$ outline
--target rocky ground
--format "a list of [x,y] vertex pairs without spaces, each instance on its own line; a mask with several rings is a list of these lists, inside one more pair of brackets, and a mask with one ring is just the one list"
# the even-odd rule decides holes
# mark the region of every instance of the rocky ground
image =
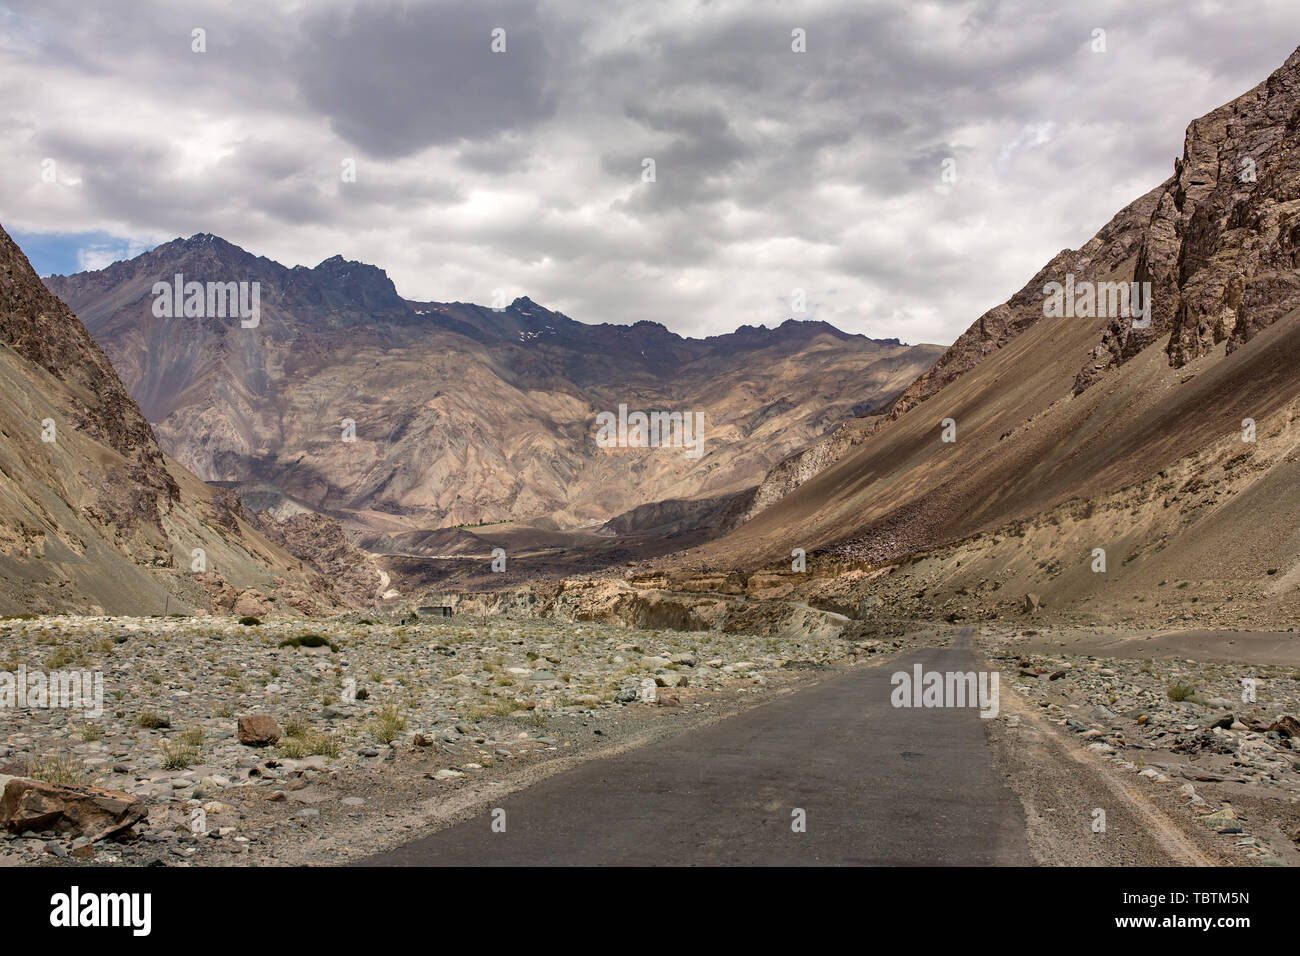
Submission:
[[[0,774],[124,792],[139,801],[146,816],[118,836],[101,840],[55,819],[0,837],[0,851],[10,864],[250,864],[347,861],[371,854],[469,806],[485,793],[517,787],[576,760],[719,717],[858,661],[882,659],[904,642],[890,639],[819,639],[813,648],[794,639],[705,631],[640,630],[593,623],[460,617],[400,623],[329,621],[242,624],[230,618],[95,618],[66,616],[0,622],[0,671],[86,671],[103,673],[103,715],[95,719],[66,709],[0,708]],[[641,700],[645,684],[654,684],[654,703]]]
[[[982,628],[978,639],[991,664],[1001,672],[1004,686],[1026,706],[1005,708],[1001,720],[1013,731],[1025,720],[1044,721],[1072,740],[1075,747],[1134,784],[1136,799],[1165,809],[1173,820],[1211,837],[1202,853],[1214,862],[1300,866],[1300,720],[1300,666],[1197,659],[1170,655],[1178,641],[1151,641],[1152,657],[1141,657],[1141,642],[1126,648],[1122,657],[1087,652],[1088,635],[1037,629]],[[1093,800],[1104,809],[1116,807],[1115,793]],[[1061,806],[1031,808],[1031,814],[1064,813]],[[1082,811],[1074,814],[1081,832],[1092,819]],[[1244,681],[1254,681],[1253,700],[1243,700]]]
[[[953,628],[890,625],[865,633],[860,621],[839,636],[784,630],[766,635],[621,627],[603,623],[465,615],[400,622],[342,620],[241,623],[231,618],[46,617],[0,621],[0,673],[95,671],[103,676],[103,714],[96,718],[68,708],[0,707],[1,862],[13,865],[280,865],[354,862],[479,811],[491,800],[579,763],[712,722],[856,665],[881,663],[913,647],[945,642]],[[1003,711],[988,727],[1009,783],[1024,801],[1031,842],[1041,863],[1300,865],[1300,662],[1287,634],[1237,635],[989,625],[980,629],[976,644],[1002,677]],[[1089,830],[1097,806],[1108,812],[1108,833]],[[84,785],[124,794],[109,804]],[[1243,700],[1243,680],[1253,680],[1254,700]]]

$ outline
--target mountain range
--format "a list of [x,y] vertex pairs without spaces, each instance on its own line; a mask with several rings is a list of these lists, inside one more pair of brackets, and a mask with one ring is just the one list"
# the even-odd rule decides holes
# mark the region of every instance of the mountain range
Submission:
[[[205,233],[177,240],[95,272],[45,278],[46,285],[81,317],[154,427],[162,448],[201,479],[229,484],[281,515],[306,510],[334,516],[356,530],[393,536],[457,525],[528,522],[560,530],[600,525],[642,507],[664,501],[712,503],[753,488],[779,460],[858,416],[882,410],[943,352],[941,348],[847,334],[823,322],[790,320],[773,329],[745,326],[730,334],[692,340],[646,320],[629,326],[583,324],[523,297],[498,307],[405,300],[382,269],[333,257],[312,268],[283,266]],[[177,318],[155,315],[153,287],[181,275],[185,282],[258,282],[261,312],[255,328],[228,317]],[[629,411],[703,414],[704,444],[698,459],[673,448],[598,447],[597,415]]]

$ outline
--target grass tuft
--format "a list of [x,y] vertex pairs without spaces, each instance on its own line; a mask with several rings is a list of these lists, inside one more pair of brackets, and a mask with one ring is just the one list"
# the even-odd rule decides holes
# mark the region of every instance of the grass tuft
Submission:
[[34,758],[28,761],[27,774],[29,778],[52,784],[66,786],[90,786],[91,782],[83,767],[65,754],[53,754]]
[[173,770],[183,770],[198,762],[199,754],[198,749],[184,742],[173,742],[165,739],[158,743],[163,756],[162,762],[164,769]]
[[369,726],[371,733],[380,743],[389,744],[399,736],[405,730],[407,725],[406,718],[394,704],[386,704],[377,711],[371,719]]

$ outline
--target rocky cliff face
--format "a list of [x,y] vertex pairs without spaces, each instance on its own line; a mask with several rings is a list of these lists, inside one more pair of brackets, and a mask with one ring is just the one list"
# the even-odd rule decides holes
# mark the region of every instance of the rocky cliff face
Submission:
[[1295,273],[1300,260],[1300,151],[1296,150],[1300,120],[1300,50],[1254,90],[1189,125],[1183,159],[1177,163],[1175,178],[1160,201],[1149,228],[1144,266],[1165,295],[1156,299],[1171,332],[1168,347],[1171,362],[1179,367],[1226,341],[1226,351],[1232,352],[1300,303],[1300,280]]
[[342,603],[330,583],[316,569],[260,535],[235,496],[207,486],[167,458],[155,440],[149,423],[77,316],[42,284],[19,248],[0,227],[0,613],[74,611],[101,613],[157,613],[218,608],[214,595],[230,594],[232,604],[248,591],[298,590],[297,611],[321,611]]
[[1175,162],[1175,175],[1156,191],[1155,206],[1143,230],[1133,279],[1151,283],[1152,320],[1150,329],[1134,329],[1132,320],[1114,319],[1094,352],[1094,361],[1080,372],[1075,391],[1086,388],[1106,369],[1128,361],[1153,342],[1165,340],[1170,363],[1179,368],[1223,343],[1230,353],[1300,303],[1300,282],[1295,275],[1300,239],[1300,162],[1295,149],[1295,134],[1300,122],[1300,53],[1296,52],[1260,86],[1188,125],[1182,158]]
[[[113,370],[105,355],[69,308],[45,288],[14,241],[0,227],[0,341],[20,357],[37,366],[67,387],[64,410],[72,427],[121,455],[120,474],[103,483],[92,513],[105,525],[112,527],[138,545],[137,532],[142,525],[161,533],[161,514],[179,498],[179,488],[167,469],[151,428]],[[30,427],[40,432],[39,422],[31,422]]]

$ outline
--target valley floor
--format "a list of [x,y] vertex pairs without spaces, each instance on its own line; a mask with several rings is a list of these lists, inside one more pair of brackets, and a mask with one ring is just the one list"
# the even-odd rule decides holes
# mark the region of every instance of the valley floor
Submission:
[[[96,719],[58,708],[0,711],[0,773],[125,790],[146,804],[149,816],[124,839],[93,841],[30,831],[5,834],[0,849],[7,864],[194,865],[347,864],[398,850],[387,862],[437,862],[399,849],[438,832],[476,832],[493,808],[561,794],[584,774],[617,779],[616,767],[660,767],[653,792],[679,807],[688,780],[727,784],[741,805],[754,806],[745,773],[758,773],[769,787],[784,779],[802,782],[803,802],[829,801],[842,819],[857,806],[873,825],[858,835],[887,857],[854,856],[858,862],[889,862],[929,833],[936,862],[1035,862],[1051,865],[1300,865],[1300,813],[1300,676],[1290,635],[1121,634],[1108,628],[889,626],[838,638],[637,629],[585,622],[464,616],[420,623],[280,622],[246,626],[225,618],[48,618],[3,621],[3,671],[98,671],[104,677],[104,713]],[[938,668],[966,633],[969,647],[959,664],[999,672],[1002,704],[995,719],[890,708],[890,674],[919,660]],[[981,844],[979,818],[955,807],[1011,806],[1024,857]],[[271,714],[282,732],[278,743],[259,748],[239,742],[237,719],[250,714]],[[736,859],[762,860],[763,843],[741,841],[727,850]],[[615,801],[601,811],[616,847],[620,812]],[[933,800],[886,799],[890,786],[933,795]],[[971,781],[988,774],[1004,782],[991,798]],[[969,765],[969,779],[923,772],[929,768]],[[944,832],[957,835],[952,859],[941,859]],[[823,829],[824,852],[851,852]],[[292,646],[310,630],[330,644]],[[654,703],[638,699],[646,680],[656,684]],[[1255,701],[1242,702],[1243,680],[1252,681]],[[195,810],[203,810],[202,833],[191,832]],[[724,796],[708,808],[729,819]]]

